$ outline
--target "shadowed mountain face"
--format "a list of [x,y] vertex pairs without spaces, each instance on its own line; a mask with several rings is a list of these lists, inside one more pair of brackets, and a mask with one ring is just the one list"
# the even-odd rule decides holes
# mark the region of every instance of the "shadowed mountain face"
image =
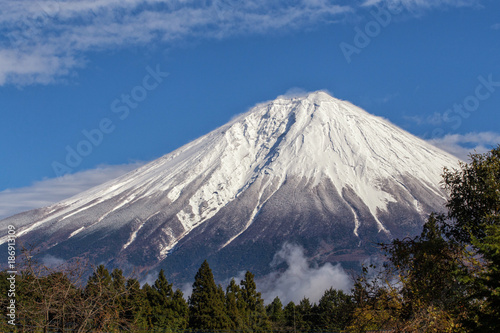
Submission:
[[208,259],[218,278],[222,279],[247,269],[259,275],[267,273],[274,254],[286,241],[301,244],[309,255],[321,262],[334,261],[355,262],[377,250],[372,243],[417,234],[430,211],[441,211],[446,199],[439,185],[444,167],[457,167],[458,160],[382,119],[371,115],[347,102],[336,99],[323,92],[316,92],[300,98],[279,98],[271,102],[261,104],[216,130],[128,174],[49,207],[26,212],[0,221],[1,234],[6,235],[7,225],[16,225],[19,241],[39,246],[43,255],[48,254],[65,259],[87,256],[93,262],[144,272],[164,266],[175,282],[190,280],[204,259]]

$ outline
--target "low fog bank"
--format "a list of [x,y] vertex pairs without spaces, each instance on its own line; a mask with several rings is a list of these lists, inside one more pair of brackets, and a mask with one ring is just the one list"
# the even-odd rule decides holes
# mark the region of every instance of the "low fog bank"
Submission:
[[300,246],[296,244],[285,243],[280,250],[276,253],[272,262],[271,266],[275,268],[282,263],[286,263],[287,267],[285,271],[281,272],[275,271],[257,281],[257,287],[262,294],[265,304],[270,304],[277,295],[285,306],[290,301],[297,303],[306,296],[313,303],[318,301],[327,289],[332,288],[349,292],[353,285],[352,280],[347,272],[342,268],[340,264],[334,265],[329,263],[319,266],[313,263],[305,256],[304,249]]

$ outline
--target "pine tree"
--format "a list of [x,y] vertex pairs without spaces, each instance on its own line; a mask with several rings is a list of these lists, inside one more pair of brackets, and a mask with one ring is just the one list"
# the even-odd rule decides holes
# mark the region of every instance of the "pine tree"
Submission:
[[149,303],[151,307],[151,313],[150,322],[152,327],[156,329],[160,328],[172,330],[177,330],[186,328],[187,324],[187,305],[184,299],[181,291],[177,290],[174,292],[172,285],[166,278],[163,270],[160,271],[157,279],[151,288],[147,288]]
[[88,280],[85,290],[85,296],[90,306],[84,315],[84,326],[88,325],[98,330],[113,330],[119,321],[119,317],[114,307],[114,302],[118,296],[113,289],[113,279],[104,265],[99,265],[92,275]]
[[164,329],[169,328],[170,322],[169,323],[170,307],[171,299],[173,295],[172,286],[167,280],[164,274],[164,270],[160,270],[158,277],[150,288],[145,288],[148,293],[147,298],[149,302],[151,308],[150,321],[152,327],[156,329],[160,328]]
[[111,290],[112,286],[112,280],[111,276],[107,270],[104,265],[99,265],[89,279],[86,286],[87,293],[98,293],[102,294]]
[[254,276],[251,272],[247,271],[244,280],[241,281],[241,293],[242,299],[245,305],[244,318],[247,328],[252,331],[261,330],[269,330],[271,327],[270,321],[268,320],[263,301],[261,297],[261,293],[256,291],[256,284],[254,280]]
[[304,331],[310,331],[313,325],[313,307],[308,298],[304,297],[299,303],[296,309],[297,312],[296,317],[296,321],[295,319],[297,329]]
[[126,285],[126,279],[123,275],[123,271],[119,269],[116,268],[112,271],[111,276],[112,282],[112,286],[114,290],[121,293],[124,292],[126,288],[125,283]]
[[207,261],[205,260],[195,276],[195,280],[193,284],[193,290],[192,294],[189,298],[189,327],[192,329],[217,330],[226,329],[231,326],[229,319],[225,312],[225,304],[224,293],[221,286],[216,286],[212,272]]
[[144,310],[144,313],[146,325],[149,328],[153,328],[153,304],[156,293],[151,286],[147,283],[145,283],[142,287],[141,289],[143,296],[144,294],[146,307]]
[[178,289],[175,290],[172,300],[172,308],[175,315],[175,324],[174,326],[176,330],[183,330],[188,328],[189,320],[189,309],[187,301],[184,298],[182,291]]
[[279,298],[280,297],[275,297],[275,299],[270,304],[266,306],[266,312],[268,316],[268,317],[272,323],[273,330],[279,330],[284,329],[285,320],[282,302]]
[[287,330],[291,330],[295,331],[296,329],[296,318],[297,312],[295,303],[292,301],[285,306],[283,313],[284,311],[285,326]]
[[318,304],[318,318],[315,327],[318,329],[329,331],[341,331],[345,329],[351,320],[354,309],[354,304],[351,295],[346,294],[341,290],[331,288],[325,291]]
[[240,287],[236,283],[232,278],[226,290],[225,300],[226,308],[226,312],[231,322],[230,329],[233,330],[243,330],[245,327],[244,321],[242,317],[245,307],[242,300],[241,291]]
[[131,331],[138,330],[146,330],[150,327],[147,318],[151,316],[151,309],[147,297],[145,290],[141,288],[139,281],[136,279],[128,279],[126,285],[127,292],[126,296],[125,311],[125,318],[129,326]]
[[112,272],[110,276],[111,276],[111,289],[113,294],[116,295],[112,303],[112,307],[115,312],[117,317],[120,318],[120,322],[125,320],[126,315],[125,312],[126,302],[127,298],[126,279],[123,275],[123,271],[119,269],[115,268]]

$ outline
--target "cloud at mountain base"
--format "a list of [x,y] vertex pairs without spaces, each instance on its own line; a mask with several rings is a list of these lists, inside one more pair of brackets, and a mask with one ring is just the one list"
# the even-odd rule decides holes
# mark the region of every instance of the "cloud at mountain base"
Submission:
[[271,303],[276,296],[280,298],[281,302],[285,305],[291,301],[297,304],[305,297],[309,298],[311,303],[318,302],[326,290],[332,288],[349,292],[352,287],[352,280],[346,271],[342,268],[340,264],[334,265],[327,263],[321,266],[316,265],[307,258],[302,247],[296,244],[285,243],[280,250],[275,255],[271,266],[275,267],[283,263],[287,264],[286,270],[282,272],[277,271],[270,274],[259,280],[257,285],[266,304]]

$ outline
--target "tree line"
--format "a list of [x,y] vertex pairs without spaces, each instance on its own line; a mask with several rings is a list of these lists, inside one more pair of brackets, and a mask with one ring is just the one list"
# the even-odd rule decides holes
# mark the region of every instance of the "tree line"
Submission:
[[[381,267],[364,267],[354,281],[354,286],[349,293],[329,288],[316,304],[305,297],[297,304],[291,302],[284,306],[278,296],[269,304],[265,305],[251,272],[247,272],[239,284],[233,278],[225,289],[214,281],[213,274],[207,261],[203,262],[195,277],[191,296],[186,299],[181,291],[168,282],[162,269],[154,283],[141,285],[137,279],[124,277],[122,270],[114,269],[111,273],[103,266],[98,266],[82,286],[82,269],[68,267],[56,270],[37,264],[29,258],[25,268],[16,277],[16,327],[9,325],[6,319],[0,323],[0,332],[223,332],[236,331],[362,332],[378,330],[397,332],[489,332],[500,331],[500,146],[485,154],[472,154],[470,163],[462,163],[459,170],[444,170],[443,184],[449,195],[446,214],[431,214],[419,236],[393,240],[387,244],[378,244],[387,258]],[[8,273],[0,272],[0,288],[3,313],[7,313]]]
[[[0,332],[222,332],[239,331],[244,332],[267,331],[336,331],[342,329],[349,321],[354,309],[354,304],[350,295],[332,288],[326,291],[318,304],[312,304],[306,297],[299,304],[289,303],[284,307],[278,296],[269,305],[265,305],[251,272],[246,272],[244,279],[237,283],[233,278],[225,289],[215,283],[213,274],[208,262],[204,261],[196,274],[191,295],[186,301],[182,292],[169,283],[162,269],[152,286],[146,283],[142,287],[137,279],[124,277],[122,270],[114,269],[111,273],[102,265],[98,266],[83,287],[77,287],[72,281],[76,270],[53,271],[47,267],[31,263],[17,276],[16,315],[15,326],[9,325],[6,319],[0,326]],[[10,275],[5,272],[1,273],[0,287],[2,294],[2,306],[5,314],[8,302],[6,296],[8,286],[5,282]]]

